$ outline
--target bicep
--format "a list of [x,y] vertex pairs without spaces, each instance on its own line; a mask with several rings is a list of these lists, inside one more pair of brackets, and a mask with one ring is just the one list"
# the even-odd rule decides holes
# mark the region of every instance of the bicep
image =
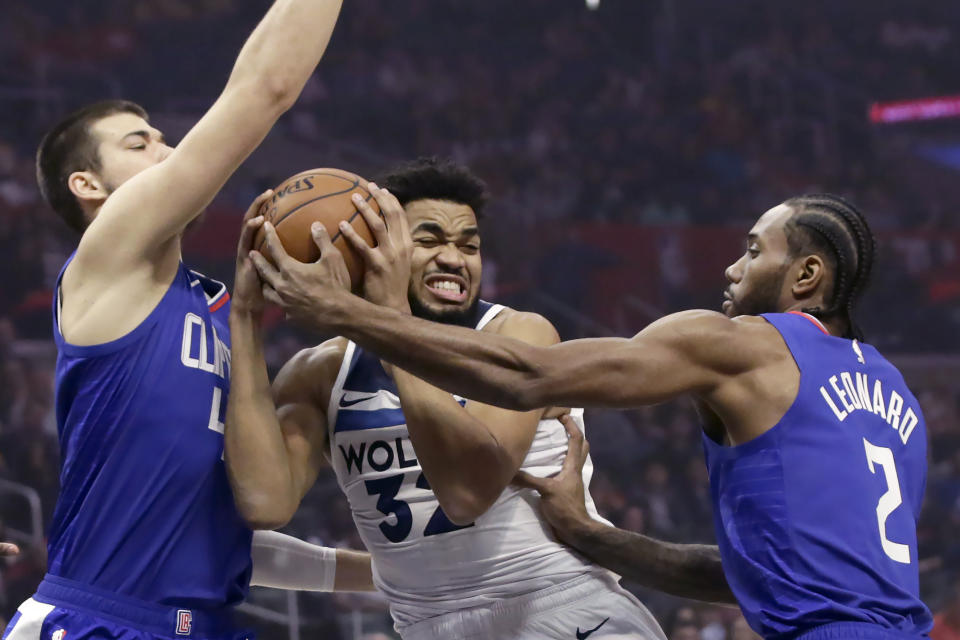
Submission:
[[724,364],[721,352],[730,349],[729,319],[710,312],[684,312],[666,317],[652,324],[632,338],[600,338],[569,341],[541,350],[532,395],[545,404],[623,408],[659,403],[684,394],[704,394],[718,384],[723,374]]
[[325,460],[324,455],[327,445],[327,420],[324,411],[318,406],[302,376],[297,376],[296,380],[291,380],[292,375],[281,372],[273,386],[273,392],[277,410],[277,416],[289,461],[291,477],[299,498],[303,497],[313,484]]

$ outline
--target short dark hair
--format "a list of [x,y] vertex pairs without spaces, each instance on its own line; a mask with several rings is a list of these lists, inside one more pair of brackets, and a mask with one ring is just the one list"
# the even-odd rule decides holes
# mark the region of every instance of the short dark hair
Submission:
[[828,194],[808,194],[787,199],[784,203],[795,211],[784,227],[791,256],[795,257],[805,253],[815,253],[825,258],[833,269],[834,275],[832,294],[824,309],[819,307],[803,310],[824,320],[841,314],[847,325],[845,337],[863,340],[863,334],[854,317],[856,302],[868,286],[876,252],[876,241],[865,218],[857,208],[839,196]]
[[378,179],[377,183],[391,192],[403,206],[416,200],[429,199],[444,200],[466,205],[472,208],[476,216],[480,218],[484,207],[490,198],[486,183],[464,166],[457,163],[450,159],[434,157],[421,157],[414,161],[397,167]]
[[41,194],[54,211],[74,230],[82,233],[87,225],[81,206],[67,184],[70,174],[79,171],[98,171],[102,168],[99,152],[99,142],[91,132],[92,125],[103,118],[120,113],[131,113],[148,120],[147,111],[135,103],[123,100],[108,100],[89,105],[70,114],[57,123],[43,138],[38,148],[36,160],[37,180]]

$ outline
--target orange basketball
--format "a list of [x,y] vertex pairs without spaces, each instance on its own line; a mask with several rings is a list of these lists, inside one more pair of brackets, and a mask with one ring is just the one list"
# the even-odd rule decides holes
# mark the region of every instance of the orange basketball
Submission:
[[[302,262],[314,262],[320,258],[320,252],[311,234],[311,226],[316,220],[324,224],[334,244],[343,255],[350,276],[353,289],[357,289],[362,281],[364,269],[362,257],[356,253],[337,228],[340,221],[346,220],[369,245],[375,245],[371,231],[351,199],[354,193],[361,194],[378,214],[379,206],[367,189],[368,181],[352,173],[336,169],[322,168],[299,173],[289,178],[275,188],[273,197],[263,205],[261,213],[275,228],[285,250],[291,257]],[[261,229],[255,241],[256,250],[261,250],[265,236]]]

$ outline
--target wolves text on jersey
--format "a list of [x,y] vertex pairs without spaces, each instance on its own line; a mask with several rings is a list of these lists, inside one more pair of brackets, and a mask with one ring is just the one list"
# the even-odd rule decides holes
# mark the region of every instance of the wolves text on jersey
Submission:
[[372,442],[361,441],[356,449],[352,443],[345,448],[342,444],[338,445],[348,473],[363,473],[364,464],[376,471],[384,471],[393,467],[395,462],[397,467],[401,469],[418,466],[418,461],[412,451],[405,452],[404,448],[405,438],[397,437],[391,442],[387,440],[376,440]]

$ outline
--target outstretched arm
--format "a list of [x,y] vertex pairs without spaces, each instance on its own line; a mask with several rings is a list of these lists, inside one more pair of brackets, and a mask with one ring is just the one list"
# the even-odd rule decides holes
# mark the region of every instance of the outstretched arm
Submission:
[[723,573],[718,547],[709,545],[674,544],[610,526],[591,518],[586,509],[582,469],[590,448],[576,424],[568,415],[562,419],[569,436],[568,451],[560,473],[552,478],[539,478],[520,471],[515,481],[518,485],[537,490],[541,496],[541,511],[553,528],[558,538],[598,564],[638,584],[677,596],[712,602],[737,604]]
[[274,264],[257,252],[250,252],[271,301],[282,306],[289,317],[307,325],[347,337],[403,369],[447,391],[482,402],[521,411],[551,406],[594,406],[627,407],[657,403],[682,394],[708,395],[726,376],[739,374],[757,365],[749,337],[743,335],[738,322],[715,312],[698,310],[674,314],[656,321],[631,339],[603,338],[577,340],[549,346],[537,346],[510,337],[432,322],[368,302],[344,290],[342,283],[342,257],[320,224],[314,234],[323,255],[318,262],[306,266],[287,256],[272,226],[265,223],[266,249]]
[[211,108],[189,132],[168,158],[126,182],[108,198],[99,214],[82,239],[77,258],[90,268],[101,266],[108,269],[128,268],[150,258],[203,210],[244,159],[258,146],[280,116],[293,105],[326,49],[340,9],[341,0],[276,0],[241,50],[225,88]]

